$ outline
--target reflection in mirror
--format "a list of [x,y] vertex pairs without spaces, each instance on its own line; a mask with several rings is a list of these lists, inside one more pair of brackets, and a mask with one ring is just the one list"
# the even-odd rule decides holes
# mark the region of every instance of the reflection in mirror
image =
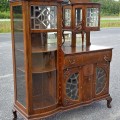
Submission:
[[64,31],[63,33],[63,37],[62,42],[64,46],[71,46],[72,36],[72,32],[70,31]]
[[87,12],[86,21],[86,26],[91,27],[98,27],[99,17],[99,9],[97,8],[87,8]]
[[32,54],[32,72],[35,73],[47,72],[52,70],[56,70],[56,63],[57,57],[56,59],[57,54],[56,51],[52,51],[54,52],[48,52],[38,53]]
[[43,33],[32,33],[31,38],[32,50],[33,54],[35,52],[41,52],[52,51],[57,50],[57,32],[46,32],[48,33],[45,32]]
[[81,45],[86,46],[86,33],[84,33],[83,44],[82,41],[82,34],[80,33],[78,34],[76,34],[76,46],[83,46]]
[[82,9],[78,8],[75,10],[76,18],[76,26],[79,25],[79,24],[82,20]]
[[32,88],[33,104],[33,109],[42,109],[53,105],[57,103],[57,86],[56,88],[57,84],[57,80],[56,82],[57,77],[56,70],[54,71],[42,73],[33,74],[32,77],[33,82],[32,80],[33,85]]

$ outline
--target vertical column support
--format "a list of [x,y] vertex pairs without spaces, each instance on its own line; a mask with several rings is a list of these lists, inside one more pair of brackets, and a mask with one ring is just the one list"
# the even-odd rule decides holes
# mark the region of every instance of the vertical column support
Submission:
[[72,24],[71,22],[72,26],[72,31],[73,29],[72,34],[72,41],[71,46],[74,47],[76,46],[76,34],[74,30],[75,30],[75,21],[76,23],[75,19],[76,15],[75,17],[75,9],[73,5],[72,4],[72,9],[71,16]]
[[90,38],[90,32],[86,32],[86,46],[87,46],[91,45]]
[[31,38],[30,25],[31,27],[30,22],[30,2],[26,1],[23,1],[23,14],[24,12],[23,17],[23,26],[24,32],[25,48],[25,64],[26,68],[25,66],[26,78],[26,111],[28,115],[30,115],[32,111],[32,78],[31,63]]
[[57,30],[58,28],[57,35],[58,40],[57,43],[57,88],[59,88],[57,92],[58,97],[57,95],[57,97],[59,106],[63,105],[62,104],[62,78],[63,74],[62,67],[62,59],[63,61],[62,54],[63,56],[62,52],[62,48],[61,50],[62,44],[62,26],[61,28],[62,24],[62,18],[61,20],[62,16],[62,0],[58,0],[57,3],[58,1],[57,7],[58,5],[57,12],[58,13],[59,13],[57,17]]

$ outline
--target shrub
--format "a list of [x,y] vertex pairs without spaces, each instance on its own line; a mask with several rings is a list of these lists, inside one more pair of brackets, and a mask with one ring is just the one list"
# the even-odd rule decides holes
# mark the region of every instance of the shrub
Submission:
[[110,0],[92,0],[93,2],[97,2],[101,3],[101,15],[106,16],[118,16],[120,13],[120,1],[116,2],[118,1]]
[[0,19],[9,19],[10,17],[10,12],[9,11],[7,12],[0,12]]

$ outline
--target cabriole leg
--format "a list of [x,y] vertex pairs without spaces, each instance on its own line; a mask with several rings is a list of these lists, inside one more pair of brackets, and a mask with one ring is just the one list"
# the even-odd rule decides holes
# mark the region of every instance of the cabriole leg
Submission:
[[13,120],[17,120],[17,111],[16,110],[12,110],[13,114]]
[[105,100],[107,100],[107,107],[110,108],[111,108],[111,103],[112,99],[113,98],[109,97]]

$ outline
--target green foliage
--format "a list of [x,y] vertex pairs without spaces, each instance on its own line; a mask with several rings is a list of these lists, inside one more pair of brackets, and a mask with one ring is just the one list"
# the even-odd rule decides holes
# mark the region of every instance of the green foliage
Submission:
[[120,0],[119,1],[109,0],[92,0],[93,2],[97,2],[101,3],[101,14],[104,16],[118,16],[120,13]]
[[0,11],[2,12],[11,10],[10,9],[9,4],[9,0],[0,0]]
[[10,17],[10,12],[9,11],[7,12],[0,12],[0,19],[9,19]]

